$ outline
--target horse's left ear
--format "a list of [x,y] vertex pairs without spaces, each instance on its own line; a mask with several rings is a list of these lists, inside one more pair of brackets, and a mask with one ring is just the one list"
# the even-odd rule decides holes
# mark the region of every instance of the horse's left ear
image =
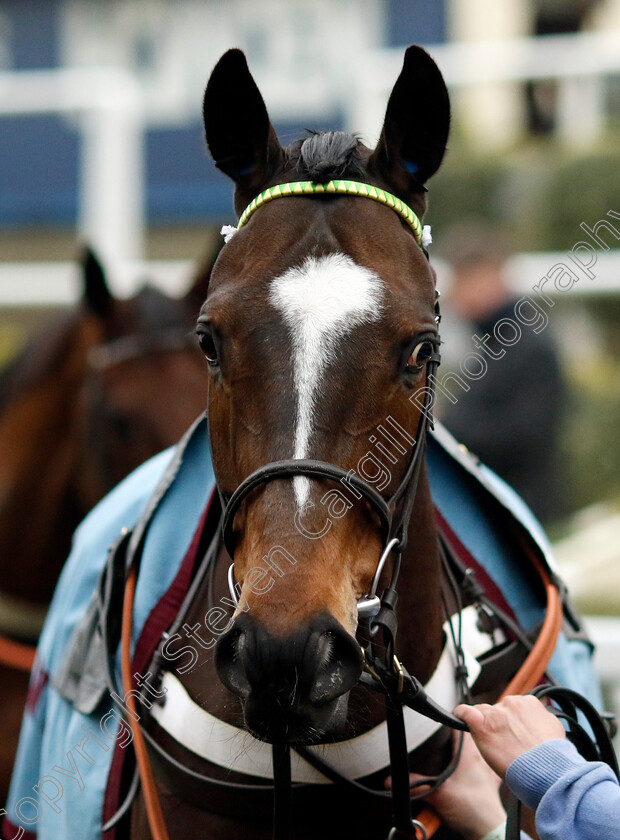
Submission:
[[450,106],[448,92],[440,70],[427,52],[418,46],[411,46],[406,50],[403,67],[389,98],[383,129],[377,147],[369,161],[369,168],[373,168],[390,184],[397,194],[405,197],[408,193],[423,191],[423,184],[438,170],[445,152],[450,122]]
[[245,56],[240,49],[230,49],[222,56],[212,72],[204,95],[203,112],[207,144],[217,167],[235,181],[238,187],[251,200],[267,183],[282,165],[283,151],[272,126],[261,94],[249,70]]
[[83,284],[83,300],[91,313],[100,317],[106,316],[112,307],[114,299],[108,287],[102,265],[92,249],[87,246],[83,250],[80,261],[82,266]]

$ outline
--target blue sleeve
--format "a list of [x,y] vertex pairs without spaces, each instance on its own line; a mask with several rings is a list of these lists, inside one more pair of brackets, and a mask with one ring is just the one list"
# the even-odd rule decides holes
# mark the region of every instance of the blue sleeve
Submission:
[[610,767],[602,762],[589,762],[582,758],[574,746],[566,739],[556,739],[544,743],[530,750],[511,763],[505,779],[513,793],[527,806],[536,811],[536,826],[541,840],[601,840],[617,836],[620,819],[620,787]]

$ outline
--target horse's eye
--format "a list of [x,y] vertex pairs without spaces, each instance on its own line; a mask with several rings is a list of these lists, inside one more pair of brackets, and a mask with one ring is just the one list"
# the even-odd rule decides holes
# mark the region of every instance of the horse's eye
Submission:
[[197,332],[198,340],[201,349],[209,365],[214,367],[219,364],[218,349],[217,351],[216,341],[212,329],[204,326],[200,326]]
[[434,352],[434,345],[430,340],[426,339],[421,341],[416,345],[408,359],[406,365],[408,371],[417,373],[421,371],[424,366],[431,358]]

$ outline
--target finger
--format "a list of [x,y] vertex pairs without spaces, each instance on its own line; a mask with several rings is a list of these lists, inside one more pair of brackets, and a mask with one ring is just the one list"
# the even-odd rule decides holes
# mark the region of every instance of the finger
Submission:
[[[415,790],[416,794],[420,794],[423,795],[430,792],[431,788],[429,784],[425,784],[423,785],[416,785]],[[409,779],[411,787],[414,783],[426,777],[420,775],[415,773],[410,773]]]
[[482,728],[485,718],[480,706],[472,706],[461,704],[454,709],[454,714],[468,724],[471,731],[475,733]]
[[[420,785],[415,788],[416,792],[423,794],[431,790],[430,785],[426,784],[424,785]],[[417,781],[427,777],[414,773],[410,773],[410,785],[414,784]],[[391,791],[392,787],[392,780],[391,776],[388,776],[384,783],[386,789]]]

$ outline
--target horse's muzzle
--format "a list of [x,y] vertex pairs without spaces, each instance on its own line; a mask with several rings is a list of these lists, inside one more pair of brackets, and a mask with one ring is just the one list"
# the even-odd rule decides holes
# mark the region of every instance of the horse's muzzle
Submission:
[[312,617],[309,622],[286,638],[276,637],[249,615],[240,615],[232,627],[220,640],[216,649],[216,666],[221,680],[228,689],[242,699],[246,725],[250,732],[258,738],[272,743],[311,744],[336,736],[346,717],[347,705],[346,695],[359,679],[363,663],[360,649],[353,637],[327,612]]

